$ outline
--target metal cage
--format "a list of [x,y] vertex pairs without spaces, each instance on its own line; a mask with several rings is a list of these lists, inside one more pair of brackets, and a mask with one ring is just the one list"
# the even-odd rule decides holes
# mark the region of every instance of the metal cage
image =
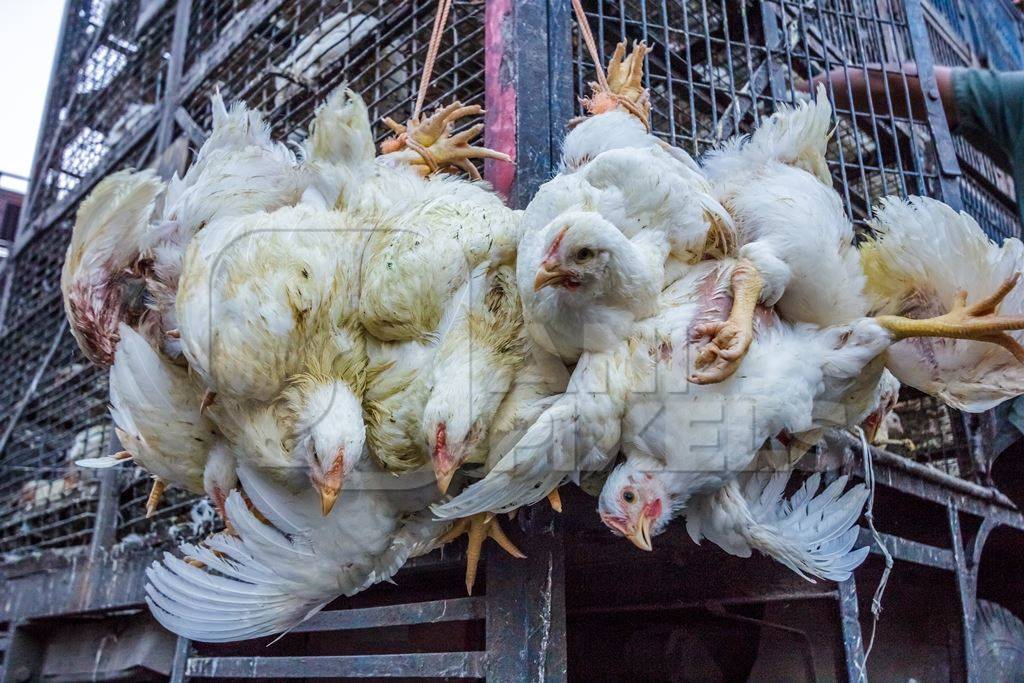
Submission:
[[[214,521],[203,501],[172,493],[154,519],[144,519],[147,478],[139,471],[84,473],[70,463],[116,448],[107,415],[105,374],[86,363],[67,330],[59,292],[60,269],[78,204],[98,179],[118,168],[152,166],[169,176],[206,137],[213,92],[263,110],[278,138],[295,140],[327,93],[344,83],[364,96],[373,117],[408,117],[417,89],[436,3],[424,0],[68,0],[29,191],[11,258],[0,262],[0,467],[0,564],[3,626],[10,625],[8,671],[38,673],[49,620],[68,625],[69,614],[117,612],[142,604],[143,569],[157,551],[210,532]],[[639,558],[622,549],[594,522],[591,504],[576,494],[562,519],[538,510],[521,516],[517,537],[530,559],[520,564],[489,556],[482,596],[460,596],[456,552],[437,553],[403,570],[400,587],[384,586],[334,605],[268,651],[261,642],[222,648],[177,642],[171,678],[380,676],[487,677],[495,680],[582,677],[587,663],[612,677],[631,656],[626,629],[646,628],[627,615],[645,614],[792,634],[801,621],[772,620],[772,606],[813,605],[805,623],[821,623],[823,636],[804,640],[811,674],[857,680],[864,665],[861,627],[879,567],[874,558],[858,581],[813,591],[772,566],[693,551],[684,537],[668,533],[669,558]],[[954,0],[584,0],[585,12],[604,60],[621,38],[651,45],[647,74],[654,133],[697,156],[726,138],[749,132],[780,106],[797,102],[800,84],[827,70],[863,71],[875,64],[896,74],[899,63],[915,61],[925,91],[934,87],[933,64],[1024,67],[1021,21],[1008,2],[978,3]],[[485,172],[496,188],[520,208],[555,170],[562,137],[594,70],[564,0],[455,0],[425,107],[453,98],[487,106],[488,144],[513,154],[516,170],[488,162]],[[937,573],[951,593],[948,673],[952,677],[972,671],[971,638],[982,548],[994,528],[1024,529],[1024,519],[991,483],[987,426],[909,391],[899,407],[906,435],[918,443],[914,454],[876,453],[876,477],[887,493],[875,509],[886,546],[907,566]],[[829,166],[851,221],[866,231],[874,202],[888,194],[926,194],[968,209],[994,238],[1020,235],[1013,183],[1002,161],[950,132],[938,102],[927,97],[923,108],[893,101],[859,110],[840,92],[828,92],[837,105],[837,130],[828,150]],[[853,443],[837,442],[819,452],[817,462],[864,476]],[[615,643],[605,653],[589,650],[584,633],[603,633]],[[680,557],[700,580],[678,585]],[[635,572],[649,573],[650,582],[630,587]],[[654,678],[670,673],[665,662],[646,672]],[[723,566],[736,585],[715,578]]]

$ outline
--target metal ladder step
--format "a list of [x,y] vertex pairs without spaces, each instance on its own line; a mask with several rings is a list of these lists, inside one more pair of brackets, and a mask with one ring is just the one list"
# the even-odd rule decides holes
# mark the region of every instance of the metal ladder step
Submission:
[[[179,637],[171,678],[172,683],[206,677],[231,678],[250,678],[397,677],[479,678],[485,676],[486,652],[457,652],[335,656],[225,657],[193,656],[191,642]],[[486,617],[486,600],[480,596],[320,612],[293,629],[290,633],[307,633],[482,620]]]

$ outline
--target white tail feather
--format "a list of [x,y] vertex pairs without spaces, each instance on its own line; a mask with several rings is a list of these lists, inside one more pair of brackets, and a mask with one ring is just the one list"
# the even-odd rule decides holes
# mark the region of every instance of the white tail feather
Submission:
[[75,465],[79,467],[100,469],[104,469],[117,466],[124,463],[132,461],[132,457],[120,457],[112,455],[97,457],[80,459],[75,461]]
[[724,177],[738,171],[746,172],[752,168],[773,161],[801,168],[815,176],[830,187],[832,183],[825,155],[832,125],[832,109],[824,85],[819,85],[815,101],[804,101],[794,108],[781,107],[770,117],[748,138],[736,138],[726,143],[721,150],[710,152],[705,162],[709,172],[714,177]]
[[394,494],[356,489],[346,492],[330,516],[321,515],[318,497],[309,489],[293,495],[256,471],[240,466],[237,474],[253,505],[271,524],[265,523],[251,511],[239,492],[233,491],[227,499],[227,516],[237,534],[217,533],[198,545],[183,544],[180,551],[206,565],[199,568],[169,554],[148,568],[147,603],[158,622],[179,635],[205,642],[228,642],[287,632],[342,595],[351,595],[377,582],[389,579],[411,556],[428,550],[445,527],[422,513],[408,518],[387,506]]
[[868,554],[869,548],[852,549],[858,535],[856,524],[868,495],[867,488],[859,484],[843,492],[848,478],[840,477],[819,493],[820,475],[813,474],[788,501],[783,497],[790,472],[762,473],[751,474],[744,488],[736,481],[697,500],[688,513],[687,530],[696,542],[705,537],[732,554],[747,557],[753,548],[771,557],[811,581],[811,576],[837,581],[845,580]]

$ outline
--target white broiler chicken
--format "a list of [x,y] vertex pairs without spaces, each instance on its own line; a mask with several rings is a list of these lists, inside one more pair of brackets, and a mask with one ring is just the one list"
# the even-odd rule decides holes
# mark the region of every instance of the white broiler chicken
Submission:
[[318,109],[304,147],[305,154],[300,175],[306,185],[296,206],[216,217],[197,236],[187,250],[177,302],[181,341],[186,358],[213,391],[211,412],[241,457],[297,486],[306,470],[311,484],[320,491],[325,513],[335,503],[346,476],[363,455],[366,436],[361,407],[369,371],[365,334],[357,319],[365,245],[372,230],[371,220],[332,210],[342,190],[356,191],[351,184],[366,170],[360,165],[374,152],[364,107],[348,92],[340,88]]
[[196,235],[185,257],[177,302],[182,349],[191,366],[214,394],[210,412],[239,449],[238,455],[259,466],[279,470],[283,475],[308,467],[310,480],[321,494],[326,512],[334,504],[345,476],[362,456],[365,436],[360,406],[366,382],[367,359],[362,330],[355,323],[359,266],[363,234],[340,214],[302,205],[217,222]]
[[341,595],[351,595],[393,576],[409,558],[431,551],[449,524],[435,520],[424,508],[439,495],[430,475],[412,473],[396,477],[382,472],[371,462],[365,462],[352,473],[352,489],[327,517],[321,516],[320,503],[311,491],[292,493],[258,471],[240,465],[239,477],[253,508],[235,491],[227,500],[228,517],[236,535],[214,534],[198,545],[182,544],[182,552],[204,564],[201,568],[167,553],[147,570],[147,602],[154,617],[170,631],[195,641],[229,642],[282,633],[305,621]]
[[[711,195],[711,187],[696,164],[681,150],[672,148],[647,131],[647,92],[642,86],[643,44],[626,58],[624,42],[618,46],[610,64],[607,91],[594,84],[596,94],[588,106],[593,115],[578,125],[565,139],[560,174],[541,187],[524,214],[517,269],[527,323],[533,340],[572,363],[585,351],[602,351],[618,344],[634,322],[655,314],[659,292],[676,278],[683,267],[706,257],[721,257],[728,253],[734,243],[732,219]],[[588,306],[580,305],[582,281],[602,281],[602,288],[582,288],[591,299]],[[608,264],[613,256],[622,263]]]
[[[749,275],[733,285],[733,299],[753,301],[775,308],[785,320],[825,326],[848,322],[867,313],[863,275],[854,244],[854,231],[831,181],[825,156],[833,111],[822,87],[815,102],[802,102],[795,110],[783,107],[764,122],[749,138],[737,138],[705,156],[705,168],[715,187],[715,196],[734,218],[740,246],[738,255],[752,266]],[[714,337],[698,358],[696,380],[704,382],[720,381],[738,368],[745,350],[743,342],[752,332],[752,307],[735,307],[728,318],[701,331]]]
[[[1007,238],[1001,246],[991,242],[974,219],[932,199],[912,197],[909,201],[886,199],[879,204],[872,226],[876,236],[860,246],[860,258],[866,278],[866,292],[873,312],[882,315],[900,315],[914,318],[929,317],[974,300],[961,293],[993,291],[1014,278],[1024,263],[1024,246],[1018,238]],[[916,338],[892,346],[886,354],[886,365],[902,382],[940,399],[958,410],[980,413],[1024,392],[1024,355],[1019,344],[1024,341],[1024,333],[995,331],[990,335],[980,334],[976,339]],[[1002,298],[1000,313],[1014,315],[1024,314],[1024,286],[1016,285]]]
[[139,260],[149,238],[149,223],[165,184],[151,171],[135,172],[127,169],[101,180],[80,206],[62,270],[61,285],[65,310],[72,333],[86,357],[100,367],[108,367],[113,363],[121,322],[142,330],[156,343],[160,343],[160,334],[145,301],[146,265]]
[[153,475],[154,485],[147,504],[147,516],[153,514],[165,487],[171,485],[193,493],[207,493],[224,519],[224,506],[228,492],[235,487],[234,460],[213,423],[201,413],[199,400],[203,392],[202,386],[183,368],[172,363],[154,349],[146,339],[122,322],[119,331],[119,341],[109,380],[111,413],[123,451],[116,455],[78,460],[76,464],[85,467],[108,467],[131,461]]
[[[271,141],[267,127],[258,115],[237,104],[228,112],[218,94],[212,98],[213,130],[183,179],[175,178],[165,187],[152,172],[119,172],[100,182],[81,207],[62,275],[65,305],[73,332],[88,357],[101,365],[114,363],[121,322],[139,331],[164,357],[144,358],[136,341],[133,345],[139,368],[167,365],[167,358],[176,359],[180,354],[175,303],[182,256],[193,235],[214,220],[273,208],[297,201],[305,185],[305,175],[288,149]],[[150,509],[158,502],[165,483],[177,484],[193,492],[204,488],[188,469],[198,463],[188,459],[176,463],[173,447],[168,456],[151,446],[141,460],[154,463],[155,485],[150,497]],[[189,412],[202,401],[203,392],[196,383],[181,384],[174,401],[162,401],[136,393],[123,392],[121,415],[165,408],[167,420]],[[222,509],[224,496],[231,487],[233,464],[222,448],[217,450],[210,464],[207,489],[220,488],[218,506]],[[163,203],[162,219],[151,225],[157,203]],[[167,373],[184,372],[176,368],[164,367]],[[131,380],[121,371],[122,385]],[[200,392],[188,397],[187,388]],[[132,405],[135,399],[149,402]],[[129,435],[132,429],[122,426]]]
[[174,357],[181,353],[177,338],[178,328],[176,298],[184,254],[194,235],[220,220],[229,220],[264,211],[270,211],[297,203],[312,179],[312,173],[297,162],[295,156],[286,146],[271,139],[269,127],[258,112],[236,102],[228,111],[219,93],[211,96],[212,130],[183,177],[171,178],[163,205],[162,218],[155,227],[150,250],[153,274],[148,283],[152,309],[160,315],[164,329],[171,333],[164,345],[164,350]]

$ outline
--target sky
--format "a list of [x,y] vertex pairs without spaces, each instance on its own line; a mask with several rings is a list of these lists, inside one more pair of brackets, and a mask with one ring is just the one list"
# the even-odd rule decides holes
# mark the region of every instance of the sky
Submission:
[[52,61],[60,26],[64,0],[0,0],[0,98],[0,171],[24,175],[29,174],[35,147],[35,142],[45,100]]

